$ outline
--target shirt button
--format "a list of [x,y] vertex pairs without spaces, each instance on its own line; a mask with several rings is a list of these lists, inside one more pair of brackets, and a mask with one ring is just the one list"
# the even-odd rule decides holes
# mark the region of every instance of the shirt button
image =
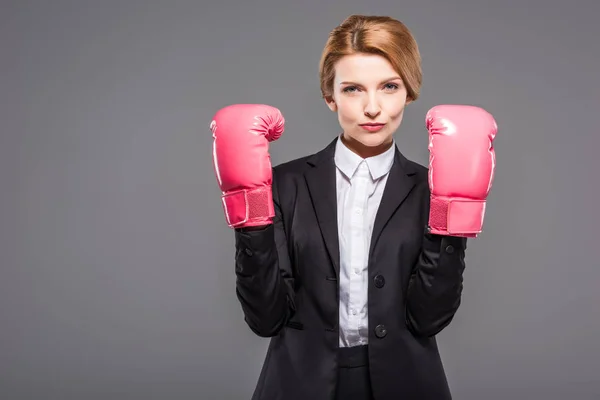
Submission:
[[353,315],[356,315],[357,313],[358,312],[354,309],[351,310],[351,311]]
[[354,270],[355,274],[358,275],[360,274],[360,270],[357,268],[355,269]]
[[452,254],[454,251],[454,247],[452,245],[448,245],[445,249],[446,252],[450,254]]

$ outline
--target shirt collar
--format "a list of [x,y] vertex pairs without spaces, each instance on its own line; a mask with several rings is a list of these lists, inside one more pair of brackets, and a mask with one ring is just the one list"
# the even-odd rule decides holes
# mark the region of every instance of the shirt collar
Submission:
[[394,160],[395,140],[388,150],[378,155],[364,159],[352,151],[342,142],[341,137],[338,137],[336,145],[334,158],[337,168],[349,179],[351,180],[359,165],[363,160],[366,162],[373,180],[377,180],[387,174],[390,170]]

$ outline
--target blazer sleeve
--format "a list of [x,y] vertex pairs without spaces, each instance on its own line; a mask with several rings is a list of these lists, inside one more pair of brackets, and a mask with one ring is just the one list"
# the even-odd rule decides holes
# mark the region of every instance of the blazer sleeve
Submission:
[[275,215],[272,224],[260,230],[253,230],[235,229],[235,255],[236,295],[241,305],[246,323],[255,334],[262,337],[271,337],[277,335],[280,330],[295,313],[294,296],[294,281],[283,222],[281,206],[275,175],[274,169],[272,186]]
[[[426,226],[422,241],[422,248],[416,263],[413,267],[408,287],[406,305],[406,322],[409,330],[416,336],[429,337],[436,335],[449,325],[460,305],[463,287],[463,275],[465,268],[465,253],[467,246],[467,239],[462,237],[446,236],[429,233]],[[427,207],[424,207],[424,220],[428,222],[429,214],[429,193],[426,194]]]

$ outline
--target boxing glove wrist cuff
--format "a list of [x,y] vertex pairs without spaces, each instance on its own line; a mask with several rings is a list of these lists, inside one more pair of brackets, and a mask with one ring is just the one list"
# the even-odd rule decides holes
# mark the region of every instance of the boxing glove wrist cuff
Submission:
[[439,196],[432,195],[430,199],[430,203],[429,224],[428,229],[430,233],[443,235],[469,237],[474,237],[481,232],[485,213],[486,201],[482,200]]
[[272,224],[272,219],[275,215],[272,197],[272,190],[271,186],[264,186],[251,189],[245,189],[223,193],[221,199],[227,223],[230,228],[237,228],[267,225]]

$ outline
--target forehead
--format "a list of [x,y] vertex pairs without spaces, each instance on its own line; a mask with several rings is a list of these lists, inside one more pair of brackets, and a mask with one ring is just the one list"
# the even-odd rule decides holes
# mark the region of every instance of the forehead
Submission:
[[335,69],[335,80],[339,82],[349,80],[354,81],[379,83],[383,79],[387,79],[394,76],[398,76],[398,74],[388,60],[381,56],[373,54],[355,54],[342,57],[336,64]]

